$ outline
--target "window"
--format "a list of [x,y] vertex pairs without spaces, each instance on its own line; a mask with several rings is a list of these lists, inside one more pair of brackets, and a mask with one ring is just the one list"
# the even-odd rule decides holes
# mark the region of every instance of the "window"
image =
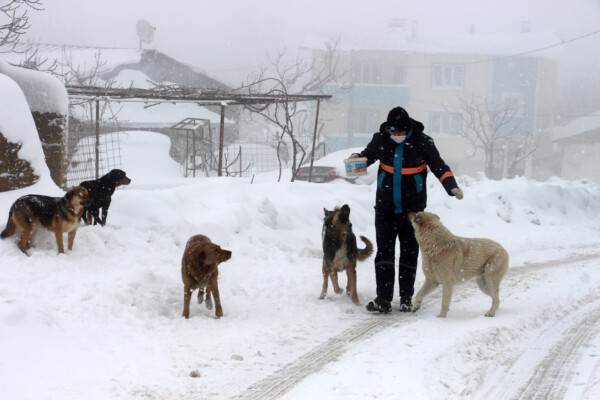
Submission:
[[394,66],[393,75],[393,79],[392,83],[395,84],[406,84],[407,82],[407,69],[405,65],[396,65]]
[[356,133],[372,133],[377,131],[381,122],[379,119],[379,112],[375,110],[363,109],[355,109],[353,112],[353,126],[349,128],[351,132]]
[[460,88],[464,87],[465,75],[465,66],[462,64],[438,64],[432,64],[432,87],[437,88]]
[[354,82],[359,83],[381,83],[380,67],[378,64],[369,62],[356,62],[353,67],[353,74]]
[[429,132],[433,135],[457,135],[461,133],[461,123],[460,114],[456,113],[444,112],[432,112],[430,115],[430,121]]

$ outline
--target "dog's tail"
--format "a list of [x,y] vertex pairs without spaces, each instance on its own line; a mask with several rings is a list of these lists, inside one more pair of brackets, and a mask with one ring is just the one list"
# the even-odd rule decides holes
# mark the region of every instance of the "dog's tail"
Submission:
[[365,243],[366,247],[363,249],[358,249],[357,252],[357,259],[360,261],[364,261],[368,258],[373,254],[374,248],[372,242],[364,236],[360,236],[360,239]]
[[10,209],[6,227],[2,232],[0,235],[0,238],[4,239],[11,236],[15,233],[16,227],[16,226],[12,219],[12,215],[13,211],[11,207],[11,211]]

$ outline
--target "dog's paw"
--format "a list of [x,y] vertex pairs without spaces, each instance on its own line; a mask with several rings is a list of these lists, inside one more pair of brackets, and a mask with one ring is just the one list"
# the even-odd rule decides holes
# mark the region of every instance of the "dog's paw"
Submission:
[[335,288],[334,290],[336,294],[341,294],[345,291],[343,289],[339,288],[339,289],[336,290]]
[[420,308],[420,306],[415,306],[413,305],[410,310],[410,311],[414,313],[415,312],[419,310]]
[[326,295],[327,294],[323,293],[317,298],[320,300],[321,300],[325,299]]
[[490,313],[489,312],[485,314],[485,317],[493,317],[496,315],[492,313]]

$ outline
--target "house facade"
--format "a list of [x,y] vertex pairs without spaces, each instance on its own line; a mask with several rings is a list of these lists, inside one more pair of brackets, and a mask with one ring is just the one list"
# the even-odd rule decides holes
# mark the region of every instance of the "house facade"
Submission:
[[547,176],[560,176],[568,180],[590,179],[600,185],[600,110],[576,119],[565,126],[554,128],[553,136],[544,158],[547,163]]
[[[433,41],[415,36],[406,37],[398,36],[398,40],[374,41],[378,46],[346,44],[340,55],[339,70],[343,72],[342,85],[328,88],[334,95],[333,101],[322,105],[321,116],[325,124],[323,133],[330,151],[366,145],[391,108],[402,105],[412,117],[424,123],[427,134],[433,137],[444,158],[456,174],[474,175],[485,170],[486,152],[474,147],[465,137],[465,119],[460,115],[468,112],[464,100],[475,96],[501,108],[503,104],[518,104],[518,109],[511,121],[502,127],[493,149],[493,178],[498,179],[507,176],[509,169],[516,175],[532,176],[533,156],[511,164],[511,157],[518,150],[513,134],[536,136],[548,130],[552,125],[556,105],[557,77],[557,64],[545,58],[532,55],[514,56],[524,47],[530,49],[540,45],[539,36],[534,40],[523,33],[519,47],[499,48],[477,36],[478,46],[463,39],[459,47],[455,43],[446,46],[450,38],[443,38],[435,46]],[[313,56],[316,61],[324,55],[323,50],[313,50]]]

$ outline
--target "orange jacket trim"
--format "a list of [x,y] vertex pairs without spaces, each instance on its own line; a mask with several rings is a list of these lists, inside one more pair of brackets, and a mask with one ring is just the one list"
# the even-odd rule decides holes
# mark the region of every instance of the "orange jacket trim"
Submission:
[[440,181],[441,184],[444,180],[445,179],[449,177],[454,177],[453,173],[450,171],[449,171],[445,173],[441,176]]
[[[416,174],[421,172],[427,168],[427,164],[423,162],[420,166],[411,168],[402,168],[402,175]],[[390,166],[380,162],[380,167],[385,171],[389,173],[394,173],[394,169],[393,166]]]
[[394,170],[393,166],[390,166],[385,164],[381,162],[380,163],[380,167],[385,171],[393,174]]

